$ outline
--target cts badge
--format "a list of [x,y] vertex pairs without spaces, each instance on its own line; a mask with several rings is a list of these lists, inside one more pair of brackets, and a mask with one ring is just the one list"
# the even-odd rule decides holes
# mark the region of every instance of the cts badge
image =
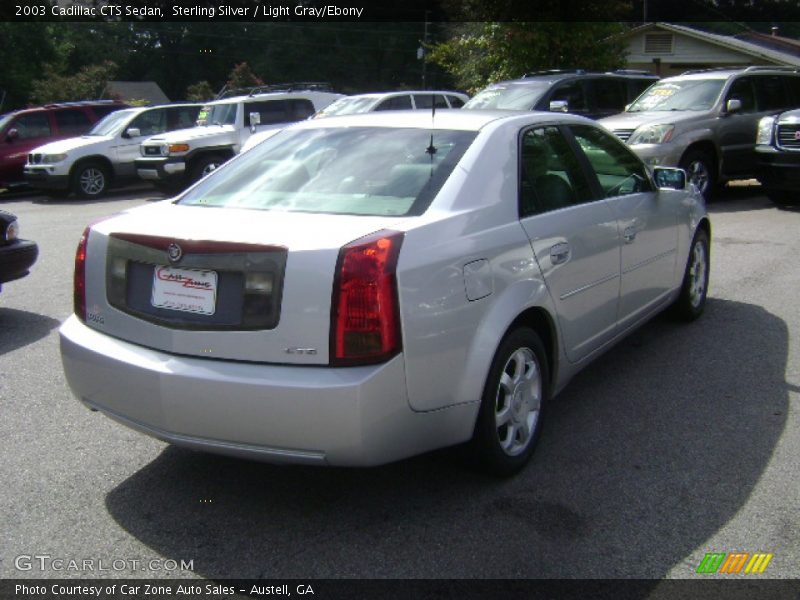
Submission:
[[173,242],[168,245],[167,250],[167,254],[168,258],[171,263],[177,263],[182,258],[183,254],[182,248],[178,244]]

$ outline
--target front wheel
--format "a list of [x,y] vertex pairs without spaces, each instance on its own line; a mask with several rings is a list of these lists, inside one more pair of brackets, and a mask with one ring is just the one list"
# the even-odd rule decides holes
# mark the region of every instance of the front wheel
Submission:
[[225,163],[225,159],[219,156],[213,155],[198,158],[191,167],[190,172],[191,182],[195,182],[208,175],[218,168],[221,164]]
[[536,332],[526,327],[520,327],[507,335],[501,343],[494,357],[483,393],[481,405],[471,446],[476,459],[485,470],[495,475],[510,476],[522,469],[531,457],[538,439],[541,425],[542,408],[546,401],[549,389],[549,369],[544,345]]
[[702,313],[706,304],[710,269],[709,246],[709,237],[705,230],[698,229],[693,239],[685,271],[680,295],[676,301],[673,308],[675,314],[684,320],[691,321],[697,319]]
[[716,174],[716,170],[713,159],[706,153],[700,150],[691,150],[682,157],[679,166],[687,172],[687,179],[690,183],[694,184],[706,200],[710,199],[717,182]]
[[72,185],[72,189],[79,197],[86,198],[98,198],[104,195],[108,189],[109,185],[109,174],[107,170],[102,164],[95,162],[88,162],[78,166],[73,174]]

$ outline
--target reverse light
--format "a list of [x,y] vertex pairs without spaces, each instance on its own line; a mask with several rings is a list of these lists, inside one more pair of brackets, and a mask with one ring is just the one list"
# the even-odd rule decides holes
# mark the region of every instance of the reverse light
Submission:
[[776,117],[772,116],[764,117],[759,121],[756,139],[756,144],[761,145],[770,145],[772,142],[772,135]]
[[336,366],[350,366],[382,362],[397,354],[402,348],[396,272],[397,261],[404,236],[402,232],[383,230],[354,241],[340,249],[337,261],[333,289],[331,313],[330,364]]
[[662,125],[646,125],[639,128],[632,134],[627,143],[630,145],[643,144],[659,144],[669,142],[672,138],[674,131],[674,125],[670,124],[664,124]]
[[86,322],[86,260],[88,239],[91,227],[87,225],[79,241],[75,258],[74,283],[74,313],[81,321]]

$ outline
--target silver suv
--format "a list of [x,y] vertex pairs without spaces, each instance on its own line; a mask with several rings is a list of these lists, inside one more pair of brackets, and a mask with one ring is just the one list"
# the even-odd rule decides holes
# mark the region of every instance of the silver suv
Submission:
[[736,69],[717,69],[687,72],[679,76],[663,79],[649,88],[620,114],[600,120],[601,124],[627,143],[635,153],[651,166],[677,166],[686,170],[690,181],[708,198],[717,184],[732,179],[757,176],[755,148],[756,134],[760,118],[800,104],[800,74],[796,69],[776,67],[748,67]]

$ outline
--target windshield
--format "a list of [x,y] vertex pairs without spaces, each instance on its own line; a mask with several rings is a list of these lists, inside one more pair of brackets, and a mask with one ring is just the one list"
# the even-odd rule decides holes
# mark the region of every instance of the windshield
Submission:
[[188,205],[254,209],[276,211],[383,216],[422,214],[476,135],[472,132],[442,130],[366,127],[326,128],[285,130],[245,153],[189,191],[178,203]]
[[361,113],[368,112],[371,106],[375,102],[375,98],[343,98],[333,103],[315,114],[313,118],[329,117],[329,116]]
[[626,112],[657,111],[698,111],[707,110],[715,105],[725,81],[721,79],[704,80],[694,79],[690,80],[663,82],[655,84],[649,88],[630,105]]
[[467,102],[462,108],[466,109],[494,109],[517,110],[532,110],[537,102],[550,86],[548,82],[532,82],[522,85],[496,85],[483,90]]
[[198,114],[197,125],[235,125],[237,103],[223,103],[225,104],[210,105],[202,107]]
[[115,136],[121,132],[128,123],[132,117],[141,112],[135,109],[119,110],[111,113],[97,123],[91,131],[86,135],[93,136]]

